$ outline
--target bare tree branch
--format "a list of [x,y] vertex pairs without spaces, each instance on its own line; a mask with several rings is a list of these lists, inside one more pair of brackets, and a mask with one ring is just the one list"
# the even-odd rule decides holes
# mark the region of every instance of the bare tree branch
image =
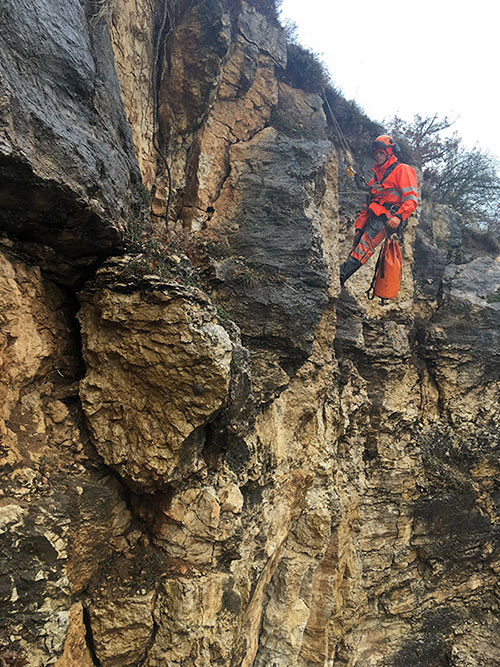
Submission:
[[443,136],[455,123],[446,117],[441,118],[437,115],[423,117],[417,114],[411,122],[407,122],[395,116],[390,125],[390,130],[397,141],[409,149],[414,163],[423,170],[423,191],[435,200],[450,205],[479,227],[498,228],[497,218],[500,212],[500,174],[498,162],[485,151],[479,148],[467,149],[456,132],[449,136]]

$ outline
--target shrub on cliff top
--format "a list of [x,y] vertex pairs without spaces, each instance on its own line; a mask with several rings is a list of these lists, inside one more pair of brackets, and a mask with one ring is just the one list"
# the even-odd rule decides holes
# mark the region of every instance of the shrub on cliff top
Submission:
[[292,87],[299,88],[307,92],[319,94],[322,92],[329,81],[329,77],[326,68],[312,51],[294,43],[287,44],[287,65],[285,75],[285,79]]
[[281,0],[248,0],[248,3],[253,6],[261,13],[264,15],[274,19],[278,19],[279,9],[281,4]]
[[[342,132],[345,136],[351,150],[362,165],[368,156],[371,167],[371,156],[369,149],[373,138],[383,133],[383,127],[378,123],[370,119],[359,105],[353,100],[348,100],[342,95],[341,91],[330,83],[325,89],[325,95],[329,105],[340,127]],[[337,145],[338,139],[336,132],[333,128],[329,118],[329,124],[331,128],[331,135],[332,141]]]

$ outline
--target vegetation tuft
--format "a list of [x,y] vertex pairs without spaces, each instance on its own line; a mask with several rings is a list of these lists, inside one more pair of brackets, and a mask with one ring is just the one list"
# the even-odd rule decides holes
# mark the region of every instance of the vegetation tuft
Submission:
[[129,225],[128,237],[125,242],[125,250],[131,257],[126,269],[127,274],[140,277],[147,274],[153,274],[163,278],[175,280],[187,285],[198,286],[193,268],[189,260],[177,245],[167,240],[164,234],[160,234],[151,230],[147,230],[138,220]]
[[0,648],[0,667],[24,667],[28,665],[28,662],[25,656],[20,652],[16,650],[6,649]]
[[[350,147],[354,154],[359,157],[372,156],[369,152],[369,147],[374,137],[382,133],[383,127],[369,118],[360,106],[353,100],[347,100],[339,89],[331,83],[325,89],[324,93],[330,107],[343,133],[347,139]],[[332,138],[336,144],[337,139],[336,134]]]
[[227,241],[216,241],[209,239],[205,240],[200,240],[197,246],[198,252],[202,252],[206,255],[215,259],[222,259],[232,256],[232,251],[230,246]]
[[312,51],[294,43],[287,44],[287,65],[284,77],[286,82],[293,87],[301,89],[307,92],[320,94],[329,82],[329,77],[326,68]]
[[490,294],[488,294],[486,298],[489,304],[490,303],[500,303],[500,289],[499,289],[494,292]]

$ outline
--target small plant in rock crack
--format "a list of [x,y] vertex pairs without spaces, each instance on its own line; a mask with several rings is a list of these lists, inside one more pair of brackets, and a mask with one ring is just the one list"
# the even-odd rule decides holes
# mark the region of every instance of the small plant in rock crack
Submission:
[[231,320],[230,316],[224,308],[219,304],[214,301],[213,302],[213,303],[216,309],[217,314],[219,318],[222,322],[230,321]]
[[276,267],[266,266],[261,266],[258,268],[249,265],[239,260],[232,270],[229,280],[234,283],[245,287],[254,288],[265,285],[286,286],[292,288],[286,276],[281,273]]
[[268,280],[267,276],[253,269],[246,266],[238,266],[233,271],[231,278],[233,282],[244,287],[255,288],[269,281]]
[[151,230],[145,230],[143,226],[138,222],[130,223],[128,236],[125,245],[126,249],[131,258],[127,266],[127,271],[132,274],[139,275],[143,275],[147,273],[152,273],[168,279],[174,275],[176,266],[181,260],[175,254],[175,250],[172,245],[161,235]]
[[205,240],[200,245],[200,249],[209,256],[215,259],[223,259],[231,256],[232,252],[229,243],[226,241],[221,241]]
[[488,303],[500,303],[500,289],[499,289],[494,292],[487,295],[486,299]]
[[0,648],[0,667],[23,667],[29,664],[26,658],[19,652],[15,650],[5,649]]
[[143,276],[147,274],[153,274],[163,278],[174,280],[185,285],[199,287],[196,272],[189,259],[178,245],[167,239],[165,235],[143,227],[140,222],[134,222],[130,224],[125,246],[129,259],[123,273],[133,276]]
[[151,202],[152,196],[151,191],[141,182],[136,185],[136,192],[141,205],[144,210],[149,210],[151,206]]

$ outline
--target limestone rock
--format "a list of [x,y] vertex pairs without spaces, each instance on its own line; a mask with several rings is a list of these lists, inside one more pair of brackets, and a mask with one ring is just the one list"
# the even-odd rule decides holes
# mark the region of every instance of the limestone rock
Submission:
[[[161,48],[155,37],[154,23],[157,18],[152,4],[146,3],[137,4],[134,0],[126,0],[119,3],[110,3],[108,8],[111,40],[113,50],[115,66],[126,116],[132,132],[134,147],[144,186],[150,190],[154,182],[157,156],[153,146],[154,122],[155,117],[153,87],[153,80],[157,73],[154,70],[157,50]],[[106,8],[104,4],[100,11]]]
[[[373,267],[360,271],[339,295],[338,267],[351,237],[345,230],[355,202],[339,192],[337,140],[325,119],[320,98],[285,84],[285,40],[270,0],[93,3],[34,0],[32,13],[7,0],[0,30],[5,43],[0,100],[3,183],[0,198],[9,232],[0,261],[1,460],[0,537],[0,658],[27,655],[30,667],[92,664],[138,667],[271,667],[439,667],[496,667],[500,651],[498,495],[500,431],[498,249],[493,241],[469,230],[452,210],[425,201],[411,220],[405,239],[405,267],[400,300],[384,307],[363,297]],[[152,186],[156,229],[166,229],[172,260],[188,254],[192,265],[163,277],[137,271],[138,261],[113,242],[127,223],[140,226],[130,205],[135,170],[130,135],[148,188]],[[345,101],[338,118],[359,152],[377,127]],[[79,291],[55,287],[46,276],[55,276],[80,276]],[[81,268],[107,247],[115,256],[84,274]],[[171,171],[173,201],[166,221],[167,163]],[[164,160],[153,153],[152,137],[156,120]],[[39,52],[47,63],[42,73],[32,69]],[[150,96],[159,83],[159,119]],[[123,98],[123,111],[113,68],[116,64]],[[113,60],[105,12],[111,19]]]
[[92,667],[94,663],[89,651],[86,641],[86,634],[87,630],[83,621],[83,608],[81,603],[77,603],[71,607],[69,615],[69,626],[63,653],[54,664],[55,667]]
[[32,267],[4,252],[0,252],[0,324],[2,331],[0,342],[0,366],[2,370],[2,382],[0,386],[0,419],[8,419],[19,398],[22,388],[28,385],[35,380],[54,380],[58,376],[68,375],[74,371],[74,361],[68,353],[71,342],[70,330],[63,318],[53,316],[62,306],[65,300],[63,293],[48,282],[43,281],[38,267]]
[[15,1],[4,2],[2,10],[0,83],[1,115],[0,146],[2,185],[0,204],[3,211],[1,228],[24,241],[36,242],[26,248],[34,255],[43,259],[44,248],[48,246],[58,252],[61,267],[47,261],[47,269],[62,277],[76,270],[63,262],[60,256],[80,257],[92,256],[110,248],[118,239],[126,224],[130,208],[135,199],[134,186],[140,179],[133,152],[130,131],[126,123],[112,61],[112,54],[106,22],[95,15],[96,6],[76,0],[51,2],[35,0],[29,8]]
[[109,599],[94,602],[90,611],[94,646],[96,654],[101,664],[106,667],[123,666],[127,665],[131,667],[137,664],[147,651],[150,638],[153,632],[153,611],[154,597],[152,592],[138,592],[138,594],[124,598],[114,595]]
[[80,390],[83,406],[96,447],[103,459],[136,487],[151,491],[201,466],[198,456],[203,442],[203,429],[214,417],[227,397],[231,370],[232,346],[228,333],[218,323],[215,310],[207,298],[198,290],[153,278],[142,285],[120,281],[120,273],[126,269],[126,262],[116,262],[100,270],[92,287],[82,295],[83,306],[79,314],[82,330],[87,371]]
[[156,616],[159,628],[157,637],[145,663],[149,667],[162,664],[179,665],[184,663],[208,667],[216,660],[227,665],[231,657],[231,646],[237,620],[230,607],[230,577],[222,573],[210,576],[179,577],[166,579],[159,591],[158,604]]
[[214,292],[238,325],[245,323],[243,342],[255,352],[249,361],[255,368],[254,377],[265,380],[259,388],[264,400],[287,384],[288,378],[307,357],[311,349],[315,328],[319,322],[328,297],[328,239],[322,240],[322,219],[332,211],[321,211],[317,195],[326,187],[330,152],[329,143],[322,141],[297,140],[278,133],[274,128],[267,128],[247,142],[236,144],[230,151],[231,174],[225,183],[216,206],[216,212],[209,226],[217,238],[227,238],[234,254],[244,261],[227,267],[226,272],[219,266],[219,275],[225,278],[217,282]]
[[72,316],[73,304],[65,292],[45,279],[40,270],[14,254],[12,244],[7,244],[0,255],[0,353],[2,376],[2,414],[0,420],[0,464],[5,474],[1,478],[0,556],[3,564],[0,595],[0,656],[5,645],[28,658],[30,667],[40,667],[54,663],[64,650],[63,664],[83,665],[89,661],[81,615],[81,606],[74,604],[73,596],[81,593],[111,552],[110,542],[129,532],[130,516],[120,494],[119,485],[109,478],[89,454],[88,439],[83,428],[77,395],[78,347]]
[[[243,1],[236,11],[232,11],[229,4],[219,1],[195,3],[180,11],[166,52],[165,73],[159,89],[159,120],[162,136],[168,139],[164,149],[171,157],[173,209],[172,231],[182,233],[184,229],[199,230],[207,220],[227,174],[227,158],[229,146],[239,141],[246,141],[266,126],[277,98],[276,66],[284,66],[286,55],[284,35],[277,22],[269,22],[251,3]],[[152,212],[157,215],[164,214],[168,195],[167,178],[157,179]],[[178,215],[183,227],[174,221]]]
[[451,399],[456,400],[465,392],[479,386],[485,387],[490,382],[498,383],[500,364],[500,338],[498,333],[500,324],[500,303],[494,299],[500,291],[500,264],[491,258],[483,257],[463,265],[448,265],[443,276],[444,300],[427,331],[427,348],[433,352],[436,377],[439,388],[445,400]]

